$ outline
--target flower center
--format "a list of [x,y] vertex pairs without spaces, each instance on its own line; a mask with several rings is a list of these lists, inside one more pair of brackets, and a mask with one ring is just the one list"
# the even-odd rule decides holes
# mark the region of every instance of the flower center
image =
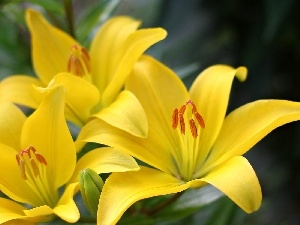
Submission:
[[71,49],[71,52],[68,60],[67,71],[75,75],[83,78],[83,77],[89,80],[90,78],[91,68],[90,57],[88,51],[83,47],[77,45],[73,45]]
[[35,203],[35,206],[47,205],[51,207],[54,207],[56,203],[58,198],[58,194],[50,190],[49,182],[46,175],[46,167],[48,164],[44,156],[37,151],[33,146],[29,146],[26,150],[21,150],[20,154],[16,154],[16,159],[19,167],[21,176],[25,181],[34,193],[36,197],[36,199],[32,201]]
[[176,129],[180,124],[180,130],[183,135],[185,135],[185,127],[184,114],[188,105],[191,105],[191,108],[192,118],[189,119],[189,125],[191,133],[194,138],[197,138],[198,136],[198,129],[196,124],[195,121],[197,121],[199,126],[202,128],[205,128],[205,125],[203,117],[200,114],[197,110],[197,109],[194,103],[190,100],[185,103],[185,104],[181,106],[179,110],[176,107],[174,111],[173,110],[172,121],[172,125],[173,129]]
[[[175,108],[172,115],[172,128],[177,131],[179,143],[178,143],[173,155],[174,161],[179,174],[175,175],[186,181],[190,180],[195,172],[195,168],[198,156],[198,149],[200,137],[199,138],[200,130],[205,128],[205,123],[203,118],[197,110],[196,106],[192,100],[189,100],[179,108]],[[188,124],[189,130],[190,131],[186,131],[186,120]]]

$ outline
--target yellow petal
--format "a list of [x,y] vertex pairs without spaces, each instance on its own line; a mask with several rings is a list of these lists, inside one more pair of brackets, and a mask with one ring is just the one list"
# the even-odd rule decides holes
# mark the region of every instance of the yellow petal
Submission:
[[[4,223],[8,221],[11,221],[10,224],[13,224],[14,221],[16,225],[16,221],[14,220],[26,217],[24,213],[23,212],[26,208],[23,206],[11,200],[4,198],[0,198],[0,224]],[[28,224],[30,224],[29,221]]]
[[155,28],[153,29],[145,29],[139,30],[131,34],[120,47],[117,52],[114,56],[115,58],[112,73],[113,76],[103,94],[103,104],[106,105],[110,104],[115,98],[118,93],[124,85],[126,79],[132,70],[136,62],[143,53],[152,45],[166,37],[166,31],[160,28]]
[[17,219],[15,220],[11,220],[5,223],[2,224],[5,225],[17,225],[15,224],[20,225],[36,225],[36,223],[21,219]]
[[92,77],[93,82],[99,89],[102,94],[105,88],[106,88],[112,77],[114,75],[113,72],[116,68],[115,55],[129,35],[137,29],[140,24],[140,22],[125,16],[121,16],[110,19],[99,29],[92,42],[90,52],[91,59]]
[[0,124],[0,143],[7,145],[13,148],[14,149],[19,150],[21,149],[20,142],[21,133],[23,125],[26,119],[26,117],[20,109],[12,103],[8,102],[1,102],[0,105],[0,113],[1,117]]
[[261,204],[262,196],[260,185],[256,175],[252,167],[249,162],[245,158],[241,156],[237,156],[225,162],[214,169],[208,173],[205,177],[199,180],[209,183],[217,188],[225,194],[241,208],[248,213],[255,211],[259,208]]
[[98,102],[100,98],[100,94],[97,88],[93,85],[87,81],[81,78],[68,73],[59,73],[51,80],[48,86],[50,89],[54,87],[63,85],[66,89],[66,118],[79,126],[81,126],[86,123],[87,119],[91,116],[92,110]]
[[100,225],[109,225],[116,224],[126,210],[134,203],[142,199],[149,198],[154,196],[165,195],[180,192],[188,188],[189,184],[181,181],[167,174],[157,170],[145,167],[141,167],[141,170],[136,172],[126,172],[126,176],[122,173],[114,173],[106,180],[100,198],[98,209],[97,224]]
[[198,160],[198,167],[202,164],[209,152],[221,128],[226,113],[232,82],[234,77],[237,76],[241,80],[245,80],[247,72],[246,68],[242,67],[235,69],[231,67],[223,65],[217,65],[208,68],[201,73],[197,78],[193,84],[190,90],[190,95],[197,107],[199,112],[203,116],[205,123],[205,129],[201,130],[201,144],[199,148]]
[[36,205],[39,201],[39,200],[35,193],[29,187],[25,181],[21,176],[20,170],[16,158],[16,154],[20,153],[10,147],[0,143],[1,154],[0,175],[0,190],[12,199],[17,201],[31,205]]
[[116,100],[109,106],[105,108],[98,113],[94,115],[94,116],[103,120],[106,122],[135,136],[142,137],[146,137],[148,130],[148,124],[146,116],[143,108],[135,96],[131,92],[127,91],[122,91],[118,96]]
[[76,153],[75,146],[64,117],[65,91],[61,85],[48,92],[38,109],[29,117],[24,124],[22,136],[22,148],[24,149],[31,145],[46,158],[48,164],[46,168],[47,172],[48,182],[53,184],[54,189],[57,189],[68,181],[72,175],[75,168],[76,160]]
[[156,168],[158,168],[164,171],[170,171],[169,167],[173,165],[169,156],[169,155],[165,149],[161,149],[159,145],[164,141],[162,140],[158,140],[157,143],[152,139],[149,141],[148,139],[140,138],[134,136],[126,132],[114,127],[99,119],[95,118],[83,127],[79,134],[77,142],[85,141],[86,142],[94,142],[104,144],[126,152],[134,157],[139,159],[144,162]]
[[218,162],[221,162],[235,156],[244,154],[246,152],[251,148],[259,141],[274,129],[282,125],[293,121],[300,120],[300,103],[296,102],[281,100],[259,100],[242,106],[230,113],[225,120],[219,136],[217,139],[210,156],[209,161],[214,161],[218,158]]
[[45,222],[49,221],[53,219],[53,215],[54,215],[53,211],[49,206],[45,205],[44,205],[42,206],[41,206],[26,210],[23,211],[24,213],[28,218],[32,218],[36,221],[41,222]]
[[[149,127],[148,142],[155,146],[152,147],[150,151],[156,152],[162,156],[165,161],[165,164],[171,165],[172,164],[170,155],[171,151],[175,151],[174,146],[180,146],[180,141],[177,137],[172,127],[172,116],[174,109],[182,106],[190,98],[184,85],[175,73],[165,66],[149,56],[142,56],[135,66],[133,73],[131,74],[126,83],[126,88],[136,96],[142,105],[147,115]],[[169,155],[165,157],[164,155]]]
[[75,192],[77,188],[78,188],[76,183],[71,183],[73,184],[68,185],[64,191],[63,194],[56,207],[53,209],[46,205],[41,206],[33,208],[28,210],[24,210],[24,213],[29,217],[35,218],[39,218],[39,222],[48,221],[54,218],[54,214],[55,214],[63,220],[64,220],[71,223],[77,222],[80,216],[79,211],[73,199],[74,192]]
[[16,76],[11,76],[1,81],[0,86],[0,101],[11,101],[18,104],[24,105],[28,107],[35,108],[37,108],[40,102],[37,101],[32,95],[33,89],[33,85],[39,86],[43,86],[43,84],[37,79],[29,76],[21,75],[14,75]]
[[76,41],[66,33],[58,29],[47,22],[40,13],[32,9],[28,9],[26,13],[26,21],[29,27],[31,35],[32,47],[32,52],[33,62],[34,68],[38,76],[46,86],[53,76],[60,72],[67,72],[67,64],[72,45],[79,45]]
[[11,225],[19,224],[24,225],[32,225],[36,224],[33,222],[36,222],[43,221],[44,217],[34,218],[25,215],[24,210],[27,210],[27,208],[18,203],[13,201],[6,198],[0,198],[0,224]]
[[99,148],[91,151],[85,154],[77,163],[75,171],[72,177],[69,182],[78,182],[78,177],[79,171],[84,169],[89,168],[93,170],[99,174],[101,173],[120,172],[131,171],[135,171],[139,169],[138,165],[132,157],[125,153],[116,149],[107,147],[102,147],[104,148]]
[[59,217],[65,221],[70,222],[68,223],[73,223],[77,222],[80,217],[80,214],[78,209],[73,199],[74,193],[78,191],[78,187],[77,183],[72,183],[67,186],[58,204],[53,210],[54,213]]

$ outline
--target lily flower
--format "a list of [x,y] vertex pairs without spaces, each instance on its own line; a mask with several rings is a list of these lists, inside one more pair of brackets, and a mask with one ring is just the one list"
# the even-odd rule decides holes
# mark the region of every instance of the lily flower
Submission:
[[79,171],[86,168],[90,168],[98,173],[119,171],[137,170],[138,166],[132,157],[115,149],[109,148],[98,149],[91,151],[85,155],[76,163],[76,150],[64,116],[64,96],[65,89],[61,86],[49,91],[36,111],[27,118],[18,107],[9,102],[0,102],[0,152],[1,156],[0,171],[0,189],[8,198],[0,198],[0,224],[8,222],[15,224],[19,221],[38,222],[43,222],[51,220],[57,217],[68,222],[76,222],[80,217],[78,209],[73,199],[73,195],[78,191],[78,175]]
[[[100,198],[98,210],[98,224],[105,225],[115,224],[126,210],[136,201],[150,197],[181,192],[189,188],[201,188],[209,183],[221,191],[246,212],[251,213],[260,207],[262,196],[260,184],[254,171],[247,159],[242,156],[266,135],[278,126],[300,119],[300,103],[281,100],[260,100],[241,106],[226,116],[229,97],[232,82],[235,76],[242,81],[246,79],[247,71],[245,67],[234,68],[224,65],[216,65],[208,68],[201,73],[194,82],[189,91],[174,72],[149,56],[142,56],[128,79],[125,87],[137,97],[145,111],[147,120],[140,118],[140,123],[148,124],[148,133],[146,138],[139,138],[113,126],[98,118],[85,125],[79,137],[83,141],[100,143],[115,147],[128,153],[152,167],[141,166],[139,172],[126,172],[126,179],[119,173],[113,173],[106,181]],[[123,109],[134,106],[126,106],[124,101]],[[140,124],[129,124],[134,127]]]
[[50,88],[57,85],[63,84],[67,87],[66,104],[66,118],[79,126],[84,125],[89,117],[112,103],[122,88],[127,77],[130,73],[135,63],[145,50],[155,43],[166,37],[166,31],[160,28],[138,29],[141,22],[126,16],[120,16],[112,18],[102,25],[92,40],[89,51],[69,35],[58,29],[46,21],[40,13],[32,9],[26,10],[26,21],[29,27],[32,43],[32,59],[37,78],[24,75],[17,75],[8,77],[1,82],[0,89],[0,95],[2,100],[7,100],[36,109],[41,100],[43,95],[39,95],[32,87],[33,85],[44,88],[48,86]]

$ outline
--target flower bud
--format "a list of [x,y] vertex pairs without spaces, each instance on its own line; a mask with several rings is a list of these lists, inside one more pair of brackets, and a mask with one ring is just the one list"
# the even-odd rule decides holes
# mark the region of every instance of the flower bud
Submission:
[[95,218],[97,214],[97,212],[98,204],[100,196],[101,191],[104,183],[100,176],[94,171],[88,168],[87,169],[81,170],[79,173],[79,186],[81,193],[83,199],[86,207]]

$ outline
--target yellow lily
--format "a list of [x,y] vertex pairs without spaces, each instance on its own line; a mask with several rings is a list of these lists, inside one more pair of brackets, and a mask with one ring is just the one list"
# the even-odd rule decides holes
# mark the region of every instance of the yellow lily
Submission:
[[[141,123],[149,124],[147,138],[138,138],[99,119],[93,120],[84,126],[79,138],[84,141],[101,143],[121,149],[151,166],[151,168],[143,167],[138,171],[126,173],[126,180],[121,173],[113,173],[106,181],[100,199],[98,210],[98,224],[105,225],[115,224],[128,207],[138,200],[155,196],[181,192],[189,188],[199,188],[207,184],[213,185],[225,194],[247,213],[257,210],[261,204],[262,194],[258,179],[251,165],[242,155],[245,153],[266,135],[278,126],[300,119],[300,103],[281,100],[260,100],[241,106],[226,116],[226,112],[232,83],[235,76],[242,81],[246,79],[247,70],[243,66],[236,69],[225,65],[218,65],[210,67],[201,73],[188,91],[174,72],[150,57],[142,56],[127,81],[126,88],[134,94],[143,106],[148,120],[142,119]],[[137,124],[129,124],[133,127]]]
[[10,222],[13,224],[20,223],[17,221],[42,222],[51,220],[56,216],[68,222],[76,222],[80,217],[78,209],[73,199],[74,193],[78,191],[78,174],[81,169],[90,168],[98,173],[120,171],[137,170],[138,166],[132,157],[115,149],[109,148],[97,149],[90,152],[85,155],[76,163],[76,150],[64,116],[64,96],[65,89],[61,86],[49,91],[36,111],[27,118],[16,106],[9,102],[0,102],[0,149],[1,156],[0,171],[0,190],[9,197],[7,198],[0,198],[0,224]]
[[40,87],[52,87],[63,83],[67,87],[66,106],[66,118],[76,124],[82,126],[92,114],[96,113],[112,103],[122,88],[127,77],[131,71],[135,63],[145,50],[155,43],[166,37],[166,31],[160,28],[138,29],[140,22],[129,17],[123,16],[119,16],[111,19],[104,23],[95,35],[89,51],[88,51],[75,40],[67,34],[48,23],[39,12],[29,9],[26,13],[26,20],[31,34],[32,46],[32,53],[33,65],[38,78],[21,75],[12,76],[5,79],[1,82],[0,89],[0,100],[9,100],[30,107],[35,108],[39,105],[41,98],[32,88],[33,85]]

